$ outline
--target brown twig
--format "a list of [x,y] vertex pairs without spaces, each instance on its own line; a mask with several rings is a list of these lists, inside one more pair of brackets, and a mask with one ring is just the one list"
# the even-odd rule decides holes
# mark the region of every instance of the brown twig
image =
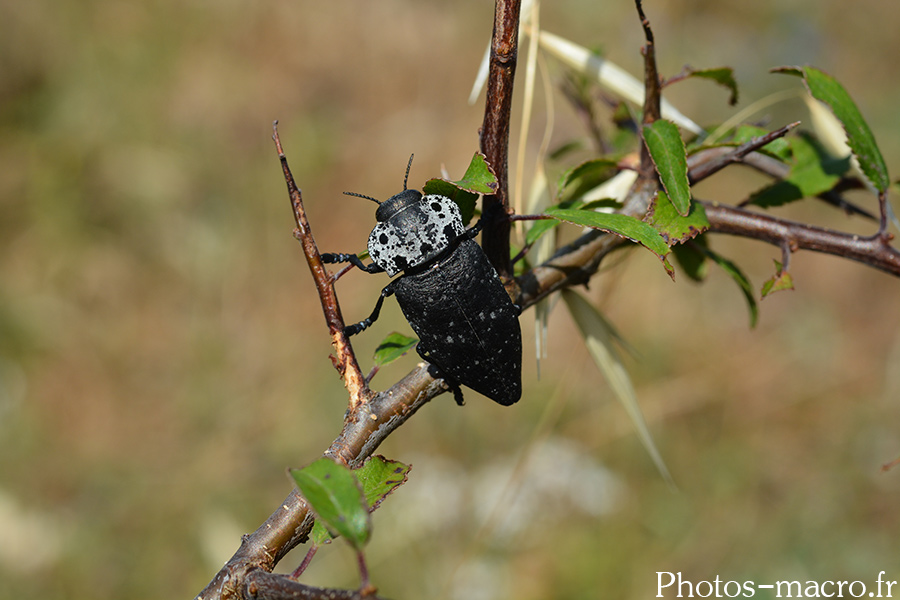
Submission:
[[787,244],[792,252],[803,249],[830,254],[853,260],[900,277],[900,252],[889,244],[890,234],[884,235],[880,232],[868,237],[835,231],[808,225],[713,202],[701,202],[711,225],[710,231],[760,240],[781,247]]
[[[655,58],[655,49],[653,33],[648,20],[643,11],[641,0],[635,0],[635,4],[644,31],[646,43],[641,51],[644,57],[644,80],[645,94],[643,108],[642,125],[652,124],[661,117],[661,83]],[[651,157],[646,143],[642,143],[640,156],[639,179],[646,181],[657,181],[656,169]]]
[[302,200],[302,192],[296,185],[281,144],[277,129],[277,120],[273,124],[273,137],[282,167],[289,194],[296,225],[294,236],[300,242],[314,281],[321,303],[327,326],[332,337],[332,344],[335,350],[334,365],[343,379],[349,393],[350,410],[354,409],[361,403],[365,402],[372,394],[361,371],[348,339],[344,332],[344,323],[333,284],[334,279],[326,270],[323,263],[306,216]]
[[508,145],[514,81],[517,59],[517,49],[519,25],[520,0],[496,0],[484,115],[480,138],[481,151],[495,171],[499,184],[496,194],[483,196],[483,217],[482,246],[489,259],[503,279],[508,278],[512,272],[509,241],[510,237],[508,171]]
[[247,574],[244,587],[245,597],[249,599],[284,600],[380,600],[373,590],[352,590],[319,588],[302,584],[281,575],[274,574],[260,569],[257,569]]
[[883,190],[879,192],[878,200],[879,202],[880,220],[879,229],[877,235],[880,238],[887,244],[894,236],[888,232],[889,222],[889,208],[887,204],[887,190]]
[[[351,467],[358,467],[395,430],[431,399],[446,391],[446,387],[429,373],[429,365],[419,364],[413,371],[389,389],[376,395],[347,414],[342,430],[325,454],[337,458]],[[240,548],[199,595],[198,600],[240,598],[243,583],[256,568],[271,571],[277,562],[296,546],[306,540],[313,523],[313,518],[305,502],[296,490],[292,491],[274,513],[254,532],[243,537]]]
[[799,125],[799,121],[789,124],[767,134],[755,137],[740,145],[720,153],[695,154],[688,158],[688,176],[690,185],[703,180],[731,164],[741,162],[751,153],[775,140],[784,136]]
[[881,471],[885,472],[893,468],[898,465],[900,465],[900,458],[897,458],[882,465],[881,470]]

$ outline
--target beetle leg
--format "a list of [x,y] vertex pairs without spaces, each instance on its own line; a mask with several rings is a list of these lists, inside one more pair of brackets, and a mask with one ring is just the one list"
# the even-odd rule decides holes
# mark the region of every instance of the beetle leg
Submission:
[[456,380],[448,375],[444,369],[434,361],[427,348],[423,348],[421,340],[416,347],[417,354],[429,363],[430,367],[431,375],[437,378],[443,379],[454,396],[454,399],[458,406],[463,406],[465,402],[461,388],[460,383]]
[[323,263],[329,264],[344,263],[349,263],[366,272],[374,274],[385,271],[374,262],[366,266],[356,254],[336,253],[324,253],[320,255]]
[[372,313],[365,319],[355,324],[344,327],[344,332],[348,337],[356,334],[368,328],[378,317],[385,298],[393,295],[394,291],[391,285],[391,283],[383,288]]
[[459,406],[463,406],[465,402],[461,388],[459,384],[455,380],[445,377],[444,380],[452,392],[454,396],[455,403]]
[[465,232],[462,236],[466,239],[474,239],[481,230],[482,228],[482,220],[480,219],[477,223],[467,230]]

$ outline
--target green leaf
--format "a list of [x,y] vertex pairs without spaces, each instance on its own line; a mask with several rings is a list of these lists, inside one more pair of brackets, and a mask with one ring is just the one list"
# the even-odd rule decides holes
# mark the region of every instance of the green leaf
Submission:
[[663,459],[654,442],[638,403],[632,382],[614,346],[614,340],[617,335],[612,327],[599,311],[580,295],[570,289],[563,289],[562,296],[576,324],[584,339],[586,346],[594,361],[609,384],[615,396],[626,411],[634,426],[640,440],[665,480],[672,484],[672,479]]
[[[353,471],[361,485],[366,504],[370,513],[379,507],[383,500],[407,480],[411,466],[376,455],[368,458],[361,468]],[[309,536],[311,544],[319,546],[330,542],[333,537],[321,521],[317,519]]]
[[561,194],[570,186],[577,183],[581,183],[580,188],[592,188],[614,175],[616,170],[617,161],[605,158],[599,158],[584,162],[564,172],[561,176],[557,187]]
[[374,355],[375,364],[379,366],[384,366],[398,359],[415,346],[418,342],[417,338],[408,337],[396,332],[391,332],[381,343],[376,349]]
[[758,306],[754,295],[752,286],[749,280],[737,266],[736,264],[707,248],[703,248],[698,245],[694,245],[699,249],[709,258],[722,268],[737,283],[743,294],[748,305],[750,316],[750,324],[751,328],[755,327],[758,319]]
[[567,155],[582,149],[585,145],[582,140],[578,139],[562,143],[559,147],[553,149],[549,152],[548,157],[551,161],[558,161],[562,159]]
[[672,247],[673,254],[684,272],[689,278],[695,281],[700,282],[704,281],[708,275],[709,267],[709,262],[706,255],[699,249],[695,246],[700,246],[706,249],[706,236],[701,236],[696,238],[689,244],[680,244]]
[[[614,210],[621,206],[620,202],[611,198],[603,198],[589,201],[576,207],[583,210],[609,209]],[[576,208],[574,205],[572,208]]]
[[697,203],[693,203],[687,216],[680,216],[665,192],[661,189],[651,204],[644,221],[654,227],[670,247],[684,242],[695,237],[709,229],[710,225],[706,217],[704,207]]
[[884,192],[890,184],[887,169],[874,137],[870,129],[853,100],[841,84],[835,79],[822,71],[812,67],[781,67],[772,71],[804,77],[804,82],[811,95],[828,106],[843,126],[848,138],[848,144],[859,163],[861,170],[879,192]]
[[423,195],[434,194],[442,195],[447,197],[454,201],[459,206],[462,218],[463,224],[468,225],[474,217],[478,198],[478,194],[470,191],[459,188],[455,183],[440,179],[431,179],[425,183],[422,190]]
[[378,508],[385,498],[407,481],[411,466],[397,461],[387,459],[379,455],[370,457],[355,473],[361,484],[368,508],[370,512]]
[[324,524],[332,535],[339,535],[347,539],[357,551],[361,550],[371,535],[371,524],[363,493],[356,478],[351,470],[326,456],[301,469],[291,469],[290,472],[299,490],[317,516]]
[[837,159],[829,157],[823,148],[810,135],[800,135],[788,141],[791,152],[791,169],[786,178],[756,192],[744,203],[765,207],[780,206],[799,199],[817,196],[833,188],[840,180],[841,176],[850,169],[849,158]]
[[547,210],[545,214],[559,220],[616,234],[641,244],[659,257],[669,275],[673,276],[674,272],[666,257],[669,252],[669,248],[665,241],[653,227],[631,216],[614,213],[603,213],[585,210],[563,209],[552,207]]
[[474,216],[477,199],[480,194],[494,194],[498,188],[499,183],[489,164],[487,163],[483,154],[476,151],[462,179],[454,182],[441,179],[432,179],[427,181],[423,187],[422,194],[439,194],[449,197],[459,205],[464,225],[468,225]]
[[479,194],[493,194],[497,191],[499,184],[496,176],[482,153],[476,151],[462,179],[455,182],[458,187]]
[[330,533],[321,520],[316,520],[314,523],[309,535],[309,542],[311,545],[320,546],[330,543],[334,536]]
[[532,245],[545,233],[550,230],[559,225],[559,221],[551,219],[545,219],[541,220],[535,220],[526,233],[525,245]]
[[763,299],[770,294],[778,291],[787,290],[793,290],[794,287],[791,275],[787,271],[783,270],[783,266],[779,261],[774,260],[776,267],[776,274],[762,285],[761,295]]
[[810,137],[806,135],[801,135],[790,139],[793,161],[791,171],[787,179],[798,186],[807,197],[816,196],[833,188],[850,167],[850,162],[848,158],[836,159],[829,157],[821,146]]
[[678,214],[687,216],[690,208],[691,196],[687,173],[686,154],[684,143],[677,126],[671,122],[660,119],[653,123],[644,126],[643,131],[646,144],[663,186],[670,198]]
[[786,180],[781,180],[771,184],[755,192],[745,201],[740,206],[753,205],[763,207],[772,207],[781,206],[804,198],[804,195],[797,185]]
[[729,89],[731,93],[728,101],[731,106],[735,105],[738,101],[738,88],[733,69],[729,67],[722,67],[718,68],[712,68],[695,70],[688,68],[688,76],[702,78],[710,80]]

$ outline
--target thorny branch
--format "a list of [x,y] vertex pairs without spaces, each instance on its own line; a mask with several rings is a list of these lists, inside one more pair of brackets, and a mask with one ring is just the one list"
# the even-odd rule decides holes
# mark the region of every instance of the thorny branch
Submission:
[[[430,375],[428,365],[423,363],[389,389],[374,396],[368,387],[343,330],[343,321],[333,287],[334,279],[325,270],[304,212],[301,192],[295,184],[275,128],[273,136],[286,180],[297,227],[296,236],[301,243],[320,297],[337,356],[333,359],[351,395],[350,405],[341,432],[325,453],[352,467],[359,466],[385,438],[432,398],[446,391],[444,384]],[[507,154],[512,96],[517,50],[519,0],[497,0],[488,85],[488,96],[481,138],[482,149],[495,169],[501,183],[497,196],[485,198],[484,214],[489,214],[488,203],[493,201],[498,218],[489,223],[491,231],[483,237],[485,248],[492,247],[495,254],[489,256],[496,261],[498,256],[505,255],[505,261],[495,262],[501,272],[511,273],[509,261],[509,243]],[[314,522],[309,508],[296,490],[292,490],[280,507],[254,532],[243,537],[239,549],[196,598],[200,600],[267,597],[263,582],[272,583],[259,572],[271,572],[277,562],[293,548],[306,540]],[[310,591],[310,598],[328,598]]]
[[[301,193],[295,184],[276,131],[273,136],[282,165],[297,226],[296,237],[300,240],[319,294],[336,353],[335,365],[344,378],[352,400],[341,431],[325,453],[352,467],[358,466],[395,430],[431,399],[447,390],[444,384],[431,375],[423,362],[388,390],[375,394],[368,389],[343,329],[343,321],[333,287],[334,278],[325,270],[303,210]],[[278,508],[254,533],[243,536],[240,547],[197,598],[205,600],[233,598],[335,598],[363,598],[363,592],[314,589],[269,572],[290,550],[307,539],[314,520],[306,504],[296,491],[292,491]],[[890,244],[892,237],[887,230],[886,196],[879,196],[880,228],[873,236],[864,237],[823,229],[713,202],[702,202],[713,232],[757,239],[781,247],[787,264],[790,253],[803,249],[839,255],[900,276],[900,252]],[[515,69],[519,0],[497,0],[487,105],[482,133],[482,148],[501,181],[497,196],[484,199],[500,207],[501,218],[485,227],[484,245],[508,257],[507,179],[506,156],[513,77]],[[625,244],[623,238],[593,230],[557,251],[552,258],[516,279],[521,291],[517,302],[524,309],[555,290],[588,282],[606,255]],[[729,164],[745,164],[779,178],[785,176],[755,150],[792,129],[793,124],[734,149],[705,149],[689,158],[689,177],[692,182],[703,180]],[[645,123],[659,117],[660,80],[656,69],[652,33],[639,1],[635,1],[645,30]],[[620,212],[640,218],[645,214],[660,185],[642,159],[641,174]],[[849,211],[862,212],[840,199],[839,204]]]
[[333,285],[334,279],[325,269],[306,216],[302,200],[302,192],[296,185],[283,150],[277,129],[277,120],[273,125],[273,137],[286,181],[296,225],[294,236],[300,242],[316,286],[336,354],[333,358],[334,365],[341,375],[350,395],[350,411],[372,396],[344,330],[344,323]]

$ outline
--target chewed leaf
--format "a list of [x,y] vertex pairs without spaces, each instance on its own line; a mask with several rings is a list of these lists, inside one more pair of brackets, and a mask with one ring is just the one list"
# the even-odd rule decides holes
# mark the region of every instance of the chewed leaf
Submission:
[[835,79],[822,71],[812,67],[781,67],[772,71],[802,76],[807,89],[813,97],[827,105],[842,124],[847,135],[848,144],[859,163],[861,170],[879,192],[884,192],[889,185],[889,179],[885,163],[870,129],[853,100],[841,84]]
[[332,534],[340,535],[349,541],[355,549],[360,550],[370,538],[371,528],[368,509],[359,483],[351,470],[325,456],[301,469],[291,469],[290,472],[300,492],[318,517]]
[[498,188],[498,181],[496,176],[482,153],[476,151],[462,179],[454,182],[460,188],[479,194],[494,194]]
[[614,213],[604,213],[587,210],[549,208],[545,214],[554,218],[575,224],[616,234],[641,244],[659,257],[669,275],[673,276],[674,272],[666,257],[669,252],[669,248],[665,241],[653,227],[631,216]]
[[[371,457],[358,469],[353,471],[361,485],[367,508],[370,513],[379,507],[383,500],[407,480],[411,466],[376,455]],[[309,536],[310,543],[319,546],[330,542],[334,536],[323,524],[321,520],[316,520]]]
[[794,289],[793,281],[791,275],[783,269],[783,265],[779,261],[775,260],[776,270],[776,274],[762,285],[761,295],[763,299],[770,294],[778,291]]
[[698,203],[693,203],[687,216],[680,216],[665,192],[660,190],[657,196],[652,202],[648,212],[644,220],[656,229],[670,247],[693,238],[709,229],[710,225],[702,205]]
[[477,199],[479,194],[494,194],[498,187],[498,180],[483,154],[476,151],[462,179],[454,182],[441,179],[430,179],[423,186],[422,194],[440,194],[450,198],[459,205],[463,222],[466,226],[474,216]]
[[406,482],[412,465],[407,465],[398,461],[391,460],[379,455],[368,458],[364,465],[355,471],[356,475],[362,486],[367,505],[370,511],[377,509],[386,497]]
[[462,218],[463,224],[467,226],[474,216],[478,197],[477,193],[462,189],[454,183],[441,179],[431,179],[426,182],[422,191],[424,195],[435,194],[446,196],[455,202],[459,206]]
[[381,366],[387,365],[399,358],[415,346],[418,341],[416,338],[409,337],[393,331],[391,334],[387,336],[375,350],[374,358],[376,365]]
[[643,127],[644,139],[653,161],[659,174],[661,182],[678,214],[686,217],[690,209],[691,197],[687,173],[686,153],[685,146],[677,126],[670,122],[661,119]]

